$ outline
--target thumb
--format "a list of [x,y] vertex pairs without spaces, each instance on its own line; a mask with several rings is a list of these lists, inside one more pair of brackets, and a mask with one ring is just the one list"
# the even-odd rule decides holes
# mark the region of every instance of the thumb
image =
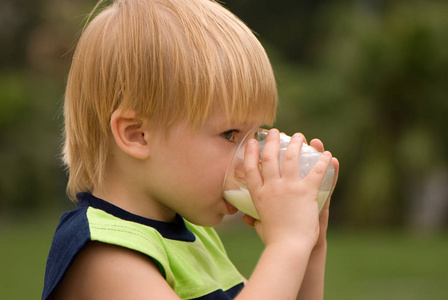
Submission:
[[265,244],[265,242],[263,232],[262,225],[260,221],[259,220],[255,220],[255,223],[254,221],[253,226],[258,235],[264,244]]

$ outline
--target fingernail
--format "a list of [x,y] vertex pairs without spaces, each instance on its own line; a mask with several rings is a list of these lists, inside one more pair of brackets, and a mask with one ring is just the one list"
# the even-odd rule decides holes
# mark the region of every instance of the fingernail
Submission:
[[273,128],[269,130],[269,134],[271,135],[279,133],[278,132],[278,130],[274,128]]
[[254,139],[249,139],[247,143],[249,144],[247,145],[254,145],[258,142]]
[[302,138],[302,134],[298,133],[295,133],[292,137],[292,138],[298,140],[296,139],[301,139]]
[[329,151],[325,151],[323,154],[325,156],[329,156],[327,157],[331,156],[331,153]]

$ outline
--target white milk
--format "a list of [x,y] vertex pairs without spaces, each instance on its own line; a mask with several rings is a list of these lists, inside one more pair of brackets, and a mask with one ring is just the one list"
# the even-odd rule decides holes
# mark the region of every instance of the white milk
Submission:
[[241,211],[259,220],[259,216],[255,208],[250,195],[249,191],[246,189],[241,189],[239,190],[232,190],[224,191],[224,197],[228,202]]
[[[224,198],[231,204],[244,213],[249,215],[259,220],[259,216],[255,208],[250,195],[249,191],[246,189],[241,189],[239,190],[232,190],[224,191]],[[329,191],[319,191],[317,200],[319,209],[320,213],[329,195]]]

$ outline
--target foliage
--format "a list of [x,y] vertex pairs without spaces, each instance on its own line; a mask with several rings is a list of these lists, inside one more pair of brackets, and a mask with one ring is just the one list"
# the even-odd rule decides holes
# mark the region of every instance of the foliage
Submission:
[[448,110],[446,79],[448,75],[448,54],[445,50],[448,45],[448,21],[443,12],[448,10],[448,5],[412,2],[398,3],[382,14],[374,14],[369,11],[361,11],[355,6],[335,6],[322,14],[319,32],[322,40],[311,67],[284,62],[277,65],[281,103],[277,125],[290,133],[299,129],[309,137],[320,137],[340,160],[342,168],[339,185],[333,202],[338,220],[350,224],[360,224],[377,226],[402,224],[412,199],[407,199],[410,185],[424,183],[422,179],[438,169],[447,167],[448,131],[445,120]]
[[58,103],[62,95],[62,89],[52,80],[38,77],[28,72],[19,70],[0,73],[0,164],[3,170],[0,174],[0,211],[5,215],[9,214],[18,215],[32,212],[36,210],[57,206],[62,201],[55,201],[64,195],[65,176],[59,165],[58,153],[59,149],[61,122]]
[[[271,2],[229,1],[225,4],[252,27],[267,48],[277,76],[281,102],[276,126],[288,133],[302,131],[308,138],[319,137],[341,162],[341,172],[338,186],[332,201],[332,221],[349,225],[403,225],[419,198],[428,178],[434,177],[440,171],[447,171],[448,131],[445,120],[448,110],[446,79],[448,75],[448,19],[446,15],[448,5],[447,1],[340,1],[336,2],[303,0]],[[68,201],[63,199],[66,177],[59,163],[60,133],[63,121],[60,113],[64,84],[74,44],[86,14],[94,5],[95,0],[65,1],[56,0],[36,1],[28,6],[19,1],[5,0],[0,6],[10,16],[1,20],[0,46],[0,164],[4,170],[0,175],[0,215],[56,209]]]

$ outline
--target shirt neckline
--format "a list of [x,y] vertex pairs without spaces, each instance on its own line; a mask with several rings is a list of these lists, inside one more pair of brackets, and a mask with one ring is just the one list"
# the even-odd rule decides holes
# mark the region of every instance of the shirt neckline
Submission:
[[98,198],[87,192],[81,192],[76,195],[79,202],[78,207],[93,207],[105,211],[105,212],[123,220],[129,221],[151,227],[155,229],[165,238],[175,240],[190,242],[194,242],[196,238],[194,234],[188,229],[183,218],[178,214],[176,214],[174,222],[167,222],[159,221],[143,217],[132,213],[125,210],[102,199]]

